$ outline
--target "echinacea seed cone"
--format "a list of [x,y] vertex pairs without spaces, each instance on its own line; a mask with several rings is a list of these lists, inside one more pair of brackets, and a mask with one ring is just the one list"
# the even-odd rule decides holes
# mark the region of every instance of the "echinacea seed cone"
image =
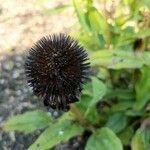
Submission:
[[84,48],[79,45],[77,41],[68,36],[64,34],[60,34],[58,35],[46,36],[39,40],[33,47],[29,49],[29,53],[26,59],[25,64],[25,70],[27,78],[28,84],[32,87],[34,94],[42,98],[45,105],[53,108],[54,109],[59,109],[63,110],[69,108],[69,104],[78,101],[82,88],[82,84],[85,82],[89,75],[89,69],[90,67],[88,61],[88,56]]

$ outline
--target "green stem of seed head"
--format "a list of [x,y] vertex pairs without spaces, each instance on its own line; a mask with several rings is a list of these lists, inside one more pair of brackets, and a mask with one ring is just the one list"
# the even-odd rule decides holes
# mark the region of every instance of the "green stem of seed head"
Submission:
[[84,116],[75,104],[70,104],[70,110],[74,115],[76,119],[83,127],[92,132],[95,132],[95,130],[93,126],[84,118]]

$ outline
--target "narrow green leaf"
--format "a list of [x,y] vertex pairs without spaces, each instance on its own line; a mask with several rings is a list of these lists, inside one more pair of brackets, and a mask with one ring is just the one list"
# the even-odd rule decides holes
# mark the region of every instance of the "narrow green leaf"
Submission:
[[123,150],[123,148],[120,140],[115,134],[115,133],[108,128],[100,128],[102,129],[98,129],[95,133],[93,133],[87,142],[87,144],[85,150]]
[[99,12],[98,11],[96,8],[92,7],[88,12],[88,16],[91,28],[92,28],[93,32],[100,34],[102,34],[106,32],[108,28],[107,22],[104,16]]
[[43,128],[50,124],[52,122],[52,118],[48,115],[48,113],[41,111],[29,111],[31,112],[27,112],[23,114],[15,116],[11,118],[5,123],[3,128],[5,129],[3,130],[8,130],[12,131],[15,130],[20,131],[25,133],[29,133],[35,131],[37,129]]
[[82,7],[83,5],[83,1],[81,0],[73,0],[73,3],[77,16],[80,23],[84,30],[85,28],[86,31],[90,31],[90,29],[87,19],[87,15],[85,11],[84,12]]
[[92,77],[92,81],[93,93],[93,97],[89,104],[88,108],[85,114],[86,117],[90,111],[91,111],[98,101],[100,101],[102,98],[106,93],[106,87],[104,83],[102,82],[97,78],[96,77]]
[[148,129],[138,129],[135,134],[132,140],[131,146],[132,148],[132,150],[149,150],[150,146],[150,130]]
[[72,5],[59,5],[61,6],[57,6],[51,9],[47,9],[42,12],[43,13],[46,15],[51,15],[55,14],[60,13],[65,10],[65,9],[70,7]]
[[113,104],[112,108],[111,106],[111,112],[115,112],[126,111],[130,109],[132,109],[133,105],[134,105],[134,101],[130,99],[125,101],[120,101],[120,102],[116,104]]
[[36,143],[34,143],[30,146],[28,150],[35,150],[39,149],[41,150],[45,150],[49,149],[53,147],[61,142],[65,142],[71,138],[78,135],[81,135],[84,130],[82,127],[76,124],[69,120],[64,120],[64,119],[61,121],[59,121],[54,124],[45,130],[35,142]]
[[104,48],[106,41],[108,42],[109,41],[108,32],[109,34],[108,29],[108,25],[106,19],[95,7],[91,7],[88,11],[88,18],[90,25],[93,35],[93,36],[95,39],[95,41],[98,41],[99,48]]
[[131,109],[127,110],[126,109],[125,113],[127,116],[132,117],[140,117],[144,115],[145,111],[144,110],[138,111]]
[[137,83],[135,86],[136,94],[136,100],[137,100],[134,106],[135,111],[136,110],[138,110],[142,109],[149,100],[150,98],[150,67],[146,67],[146,66],[142,68],[141,73],[142,73],[141,78]]
[[116,88],[118,89],[108,89],[107,96],[107,98],[117,98],[123,100],[125,100],[134,99],[134,95],[133,91],[132,91],[128,89],[122,89]]
[[114,50],[102,50],[98,52],[94,52],[91,57],[91,65],[94,66],[100,66],[106,68],[116,69],[129,68],[140,68],[144,66],[142,65],[146,65],[150,67],[150,52],[140,52],[136,53],[128,51]]
[[127,125],[127,117],[122,113],[116,113],[111,116],[109,118],[106,124],[106,127],[109,127],[113,132],[117,133],[123,130]]

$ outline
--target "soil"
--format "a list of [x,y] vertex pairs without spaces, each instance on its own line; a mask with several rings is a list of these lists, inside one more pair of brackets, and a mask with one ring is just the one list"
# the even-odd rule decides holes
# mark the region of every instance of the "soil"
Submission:
[[[37,97],[33,95],[31,88],[27,85],[25,76],[24,71],[24,62],[27,50],[39,39],[43,36],[49,34],[62,32],[69,33],[76,20],[72,9],[68,8],[62,12],[58,14],[50,15],[46,13],[52,8],[64,4],[68,4],[68,0],[53,0],[49,1],[45,0],[25,0],[27,1],[19,0],[0,0],[0,64],[0,126],[9,118],[15,115],[23,113],[29,110],[33,110],[38,109],[42,110],[47,111],[46,109]],[[42,131],[40,130],[33,133],[25,135],[25,134],[17,132],[5,132],[0,128],[0,150],[26,150],[36,139]],[[68,150],[72,149],[75,150],[79,149],[80,150],[84,148],[85,142],[87,138],[87,133],[86,135],[77,137],[72,139],[69,142],[58,145],[53,149],[58,150]],[[59,112],[54,111],[50,110],[53,116],[59,115]]]

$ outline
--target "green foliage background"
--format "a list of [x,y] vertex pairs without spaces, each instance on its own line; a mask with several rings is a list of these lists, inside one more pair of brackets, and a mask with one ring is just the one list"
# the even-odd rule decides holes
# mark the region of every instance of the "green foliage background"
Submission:
[[[71,35],[79,40],[82,45],[89,51],[90,61],[92,68],[92,75],[91,80],[85,86],[80,101],[71,106],[70,111],[65,113],[57,119],[52,118],[47,112],[37,111],[27,112],[21,115],[19,115],[8,120],[3,127],[6,130],[14,130],[26,133],[30,133],[38,129],[45,128],[45,130],[29,148],[29,150],[34,150],[38,149],[43,150],[52,148],[61,142],[64,142],[77,135],[81,135],[86,131],[90,131],[91,134],[84,149],[87,150],[122,150],[128,147],[134,150],[148,150],[150,147],[150,110],[149,106],[150,96],[150,19],[150,5],[149,0],[122,0],[114,6],[113,1],[99,0],[73,0],[71,4],[60,6],[48,11],[49,14],[58,13],[71,6],[75,11],[78,21]],[[106,7],[110,3],[112,8],[107,11]]]

